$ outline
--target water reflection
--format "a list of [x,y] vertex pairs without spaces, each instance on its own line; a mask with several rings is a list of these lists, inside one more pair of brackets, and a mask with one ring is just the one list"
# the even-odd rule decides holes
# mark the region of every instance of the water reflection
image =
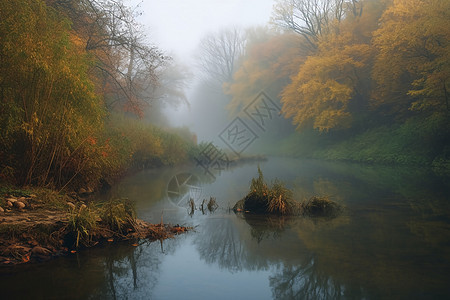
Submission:
[[[6,296],[32,296],[36,298],[131,299],[203,298],[224,299],[230,298],[230,291],[238,291],[234,298],[314,299],[433,298],[447,298],[450,294],[447,284],[450,273],[450,203],[448,182],[424,170],[381,167],[367,167],[283,159],[274,159],[260,164],[268,180],[278,177],[294,190],[298,198],[314,195],[327,195],[345,206],[345,213],[333,219],[294,217],[277,217],[245,216],[227,212],[227,208],[246,194],[251,177],[256,175],[256,165],[249,165],[222,174],[215,182],[203,183],[204,198],[216,197],[219,208],[213,213],[202,214],[198,209],[189,217],[186,208],[175,207],[165,197],[164,191],[173,175],[187,170],[164,169],[155,171],[147,171],[126,179],[114,192],[119,196],[126,196],[136,201],[139,217],[149,221],[159,222],[163,211],[164,221],[195,226],[195,231],[164,242],[145,243],[137,248],[125,245],[93,250],[41,266],[25,267],[24,271],[0,272],[0,287]],[[31,293],[24,290],[16,282],[29,282]]]

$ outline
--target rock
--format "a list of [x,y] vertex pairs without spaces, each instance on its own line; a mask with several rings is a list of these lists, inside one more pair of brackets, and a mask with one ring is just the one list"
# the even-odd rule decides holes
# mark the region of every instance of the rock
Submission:
[[26,205],[22,202],[20,201],[16,201],[15,203],[14,201],[14,206],[19,209],[24,209]]
[[6,203],[7,206],[9,207],[13,207],[13,202],[12,202],[8,200]]
[[11,202],[12,203],[16,202],[18,200],[15,198],[9,197],[11,198],[6,198],[6,200]]
[[0,213],[3,213],[4,211],[4,210],[1,206],[0,208]]
[[23,202],[27,199],[25,197],[21,197],[16,200]]
[[51,253],[51,251],[45,248],[39,246],[35,246],[31,251],[33,255],[50,255]]

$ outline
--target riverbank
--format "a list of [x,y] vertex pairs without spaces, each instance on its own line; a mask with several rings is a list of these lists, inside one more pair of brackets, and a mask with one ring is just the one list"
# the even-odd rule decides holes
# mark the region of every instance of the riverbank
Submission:
[[159,240],[173,237],[174,235],[188,231],[190,228],[165,224],[152,224],[135,218],[134,210],[126,200],[114,200],[102,205],[94,204],[94,200],[87,197],[83,198],[78,194],[64,195],[45,189],[33,189],[23,190],[2,188],[0,199],[0,266],[8,266],[27,263],[46,261],[60,256],[69,255],[85,249],[101,245],[106,243],[127,242],[137,246],[140,240]]
[[392,165],[415,166],[431,168],[437,174],[450,175],[449,127],[449,122],[447,118],[421,118],[417,117],[410,119],[403,124],[393,124],[377,125],[361,123],[359,127],[338,132],[320,133],[314,130],[306,130],[302,132],[296,132],[278,143],[271,150],[272,154],[301,158],[310,158],[322,160],[352,162],[379,165]]

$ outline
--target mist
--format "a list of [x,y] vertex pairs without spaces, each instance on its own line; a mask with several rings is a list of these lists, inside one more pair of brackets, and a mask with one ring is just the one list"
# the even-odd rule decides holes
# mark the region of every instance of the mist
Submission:
[[198,141],[214,141],[230,120],[230,113],[225,109],[231,97],[224,94],[222,90],[221,83],[215,82],[214,78],[206,78],[199,66],[199,55],[202,38],[208,35],[213,35],[227,28],[238,28],[243,31],[247,28],[258,26],[264,26],[269,23],[274,0],[256,1],[204,1],[200,0],[180,1],[171,0],[172,1],[145,2],[131,1],[142,14],[138,19],[144,25],[147,35],[152,42],[170,55],[175,61],[182,62],[190,72],[189,82],[184,89],[187,102],[179,105],[166,105],[162,111],[165,115],[171,127],[187,127],[198,135]]

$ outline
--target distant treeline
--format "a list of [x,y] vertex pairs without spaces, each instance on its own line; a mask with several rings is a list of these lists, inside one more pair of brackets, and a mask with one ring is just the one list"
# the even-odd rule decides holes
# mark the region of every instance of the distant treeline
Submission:
[[251,30],[246,35],[246,47],[231,80],[224,84],[224,92],[232,97],[229,107],[234,113],[247,106],[260,90],[269,90],[271,94],[279,96],[284,116],[291,119],[297,130],[281,147],[277,146],[278,153],[322,158],[372,162],[431,165],[450,170],[450,0],[361,0],[357,1],[325,0],[279,0],[274,8],[272,23],[276,29],[259,28]]
[[161,97],[160,76],[170,65],[170,60],[156,47],[148,44],[135,19],[135,12],[117,1],[77,0],[73,1],[51,0],[0,0],[0,180],[22,185],[34,185],[76,189],[81,186],[95,187],[102,180],[111,180],[129,168],[138,168],[155,165],[180,163],[188,158],[189,153],[194,147],[194,137],[187,131],[169,132],[139,121],[156,98]]

